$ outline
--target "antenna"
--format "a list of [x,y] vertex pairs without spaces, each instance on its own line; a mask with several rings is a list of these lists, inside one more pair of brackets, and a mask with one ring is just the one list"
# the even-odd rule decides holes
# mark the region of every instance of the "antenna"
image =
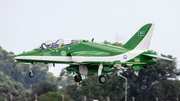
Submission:
[[91,42],[95,41],[94,40],[94,38],[92,38]]

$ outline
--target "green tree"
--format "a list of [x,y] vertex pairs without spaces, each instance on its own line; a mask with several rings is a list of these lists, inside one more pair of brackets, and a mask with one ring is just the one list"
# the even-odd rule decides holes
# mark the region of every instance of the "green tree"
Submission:
[[73,85],[68,86],[66,89],[67,94],[69,94],[69,95],[73,100],[77,101],[81,101],[84,95],[85,96],[86,96],[88,101],[95,99],[97,99],[101,101],[103,101],[107,100],[107,96],[111,98],[112,101],[117,101],[121,100],[124,96],[123,95],[124,92],[123,83],[124,80],[121,78],[115,75],[112,75],[112,73],[107,75],[106,76],[108,80],[105,84],[102,84],[98,82],[98,78],[97,74],[91,74],[85,79],[83,79],[81,86]]
[[29,95],[30,95],[30,91],[29,91],[25,89],[24,88],[22,84],[18,82],[8,81],[4,82],[6,83],[0,83],[0,101],[4,101],[5,99],[9,101],[10,101],[10,95],[14,96],[13,97],[13,100],[16,101],[28,101]]
[[113,45],[116,46],[122,46],[122,43],[114,42],[116,43],[111,44]]
[[4,82],[10,80],[11,78],[12,77],[5,75],[1,70],[0,72],[0,82]]
[[58,92],[50,92],[43,94],[38,97],[38,101],[63,101],[64,98],[64,101],[70,101],[70,99],[68,95]]
[[70,85],[75,84],[77,83],[75,82],[74,81],[74,76],[72,72],[68,71],[64,68],[64,70],[63,68],[58,79],[60,82],[60,87],[61,85],[64,91],[64,87],[65,88]]
[[103,43],[104,44],[111,44],[111,43],[105,40]]
[[15,66],[15,63],[13,58],[11,57],[15,54],[14,53],[5,51],[5,49],[4,51],[0,45],[0,71],[1,71],[6,75],[7,75],[11,76],[11,72]]
[[104,44],[112,45],[117,46],[122,46],[122,43],[117,42],[113,43],[111,43],[105,40],[103,43]]
[[59,83],[58,77],[55,77],[53,73],[49,72],[45,75],[47,75],[46,78],[47,78],[47,82],[53,83],[54,84],[59,85],[60,81]]
[[[160,59],[157,59],[157,63],[154,65],[152,65],[142,69],[134,71],[133,69],[123,70],[121,74],[122,75],[128,78],[128,85],[129,89],[128,90],[128,94],[129,98],[134,97],[139,101],[145,101],[143,100],[150,101],[154,101],[155,97],[160,97],[165,101],[166,98],[167,100],[167,96],[163,96],[165,94],[163,90],[164,90],[163,86],[165,86],[165,82],[169,84],[170,84],[169,81],[173,81],[173,79],[177,79],[177,78],[180,74],[180,70],[176,68],[176,61],[168,61]],[[176,94],[167,95],[169,96],[173,96],[175,99],[178,93]],[[169,93],[171,91],[174,91],[174,89],[169,89]],[[171,58],[173,57],[171,56],[165,56]],[[168,86],[173,86],[172,84]],[[177,82],[179,82],[178,80]]]
[[180,81],[178,80],[166,80],[164,81],[150,90],[151,91],[155,94],[158,94],[154,96],[157,96],[160,101],[175,101],[177,100],[175,99],[180,97]]
[[34,100],[34,95],[37,94],[37,96],[41,96],[39,95],[44,94],[50,91],[51,92],[56,92],[57,90],[57,85],[46,82],[40,82],[32,86],[32,91],[31,96],[32,100],[31,98],[32,101]]

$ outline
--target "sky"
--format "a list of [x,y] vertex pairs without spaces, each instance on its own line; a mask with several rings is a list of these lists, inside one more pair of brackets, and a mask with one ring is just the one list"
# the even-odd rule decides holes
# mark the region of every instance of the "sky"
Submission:
[[[179,55],[180,50],[179,46],[180,36],[180,0],[0,0],[0,46],[4,49],[10,52],[14,52],[16,54],[22,53],[24,51],[29,51],[35,48],[45,41],[58,38],[74,38],[91,40],[93,37],[95,42],[101,43],[106,40],[112,43],[116,41],[124,43],[134,35],[139,28],[148,23],[154,23],[155,27],[151,42],[149,49],[155,51],[159,54],[170,55],[177,58],[177,62],[179,65],[180,53]],[[68,65],[58,65],[55,67],[50,67],[49,71],[54,73],[55,76],[58,76],[62,68],[64,68]],[[117,36],[120,37],[121,40],[117,40]]]

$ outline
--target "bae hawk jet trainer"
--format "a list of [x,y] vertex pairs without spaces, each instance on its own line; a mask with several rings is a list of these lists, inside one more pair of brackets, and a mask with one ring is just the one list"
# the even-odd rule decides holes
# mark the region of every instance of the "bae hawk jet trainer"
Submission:
[[[123,69],[125,68],[137,70],[147,66],[152,65],[156,63],[156,58],[158,58],[166,60],[173,61],[173,60],[165,57],[159,56],[149,50],[148,49],[151,39],[154,27],[154,26],[155,25],[150,23],[145,25],[136,32],[133,37],[122,46],[114,46],[97,43],[92,41],[73,39],[68,39],[62,38],[55,40],[48,41],[44,43],[41,44],[38,48],[34,49],[31,51],[20,54],[15,56],[15,58],[17,62],[27,63],[31,63],[32,64],[40,62],[45,63],[51,63],[54,65],[55,63],[64,64],[69,64],[69,66],[65,68],[69,71],[73,71],[76,74],[74,78],[76,82],[80,82],[82,79],[81,75],[88,75],[88,71],[89,72],[97,73],[99,77],[99,82],[101,83],[105,83],[106,81],[106,77],[102,74],[116,71],[119,69]],[[30,77],[34,77],[34,71],[33,73],[32,68],[30,65],[29,70],[30,70],[29,75]]]

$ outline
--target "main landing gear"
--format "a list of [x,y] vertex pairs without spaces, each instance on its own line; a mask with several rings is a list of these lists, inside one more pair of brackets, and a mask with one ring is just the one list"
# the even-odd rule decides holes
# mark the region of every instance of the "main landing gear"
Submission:
[[33,65],[32,63],[29,68],[29,77],[33,78],[35,75],[36,74],[32,71]]
[[103,64],[99,64],[98,72],[99,80],[100,83],[105,83],[106,81],[106,77],[103,75],[101,75],[103,67]]
[[[99,78],[99,82],[103,84],[104,83],[106,82],[106,76],[102,75],[100,75]],[[74,79],[76,82],[80,82],[82,79],[81,75],[75,75]]]
[[[80,82],[82,79],[81,75],[80,74],[84,73],[82,74],[86,75],[88,74],[83,72],[87,71],[86,72],[88,71],[87,66],[86,69],[82,67],[81,69],[79,66],[79,76],[75,71],[74,73],[76,74],[74,78],[74,79],[76,82]],[[102,75],[101,75],[103,67],[103,64],[99,64],[98,72],[99,80],[100,83],[105,83],[106,81],[106,76]]]

